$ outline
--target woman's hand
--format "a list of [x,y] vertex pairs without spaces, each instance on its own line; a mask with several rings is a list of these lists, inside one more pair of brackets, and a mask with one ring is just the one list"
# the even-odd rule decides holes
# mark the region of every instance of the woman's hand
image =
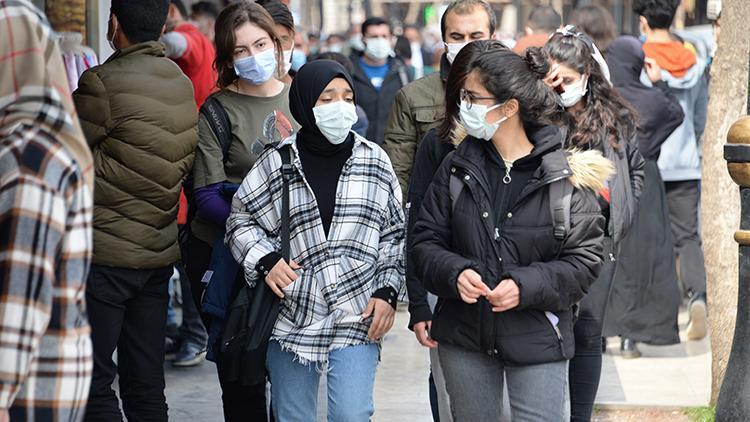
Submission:
[[491,291],[482,280],[481,276],[475,271],[471,269],[466,269],[458,276],[457,285],[460,296],[463,301],[468,304],[473,304],[477,302],[479,297],[488,295],[487,294]]
[[293,271],[302,268],[294,261],[292,259],[288,265],[282,257],[274,266],[265,278],[266,283],[277,296],[283,299],[284,295],[283,291],[281,290],[297,280],[298,275]]
[[558,64],[556,63],[552,65],[552,66],[549,72],[545,78],[544,83],[554,90],[559,92],[559,88],[563,82],[563,78],[559,74],[560,70]]
[[395,310],[392,305],[384,300],[376,298],[371,298],[368,303],[366,308],[362,316],[363,321],[371,316],[373,317],[372,322],[368,331],[368,337],[373,340],[376,341],[380,340],[392,327],[395,319]]
[[520,301],[520,290],[515,282],[511,279],[505,279],[500,282],[496,288],[487,295],[487,299],[493,307],[492,312],[502,312],[513,309],[519,305]]
[[436,348],[439,344],[434,340],[430,336],[431,325],[432,321],[423,321],[418,323],[414,324],[413,329],[417,339],[420,344],[425,347],[430,348]]

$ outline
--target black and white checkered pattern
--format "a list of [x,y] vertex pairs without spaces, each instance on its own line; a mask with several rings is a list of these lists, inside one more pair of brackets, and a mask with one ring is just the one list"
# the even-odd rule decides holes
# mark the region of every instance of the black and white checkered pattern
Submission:
[[[315,197],[305,178],[296,145],[294,136],[280,145],[291,145],[294,174],[290,183],[291,258],[302,267],[297,280],[284,289],[285,297],[272,337],[286,349],[295,353],[300,362],[326,362],[329,350],[372,341],[367,337],[368,323],[362,321],[361,315],[373,293],[378,289],[390,286],[399,292],[404,280],[405,220],[401,205],[401,190],[388,157],[380,147],[360,137],[356,138],[351,157],[344,166],[337,188],[335,210],[327,240]],[[227,242],[236,260],[242,263],[247,281],[257,280],[256,263],[267,254],[280,251],[281,196],[283,192],[280,155],[274,150],[268,150],[259,158],[234,197],[231,214],[227,222]]]

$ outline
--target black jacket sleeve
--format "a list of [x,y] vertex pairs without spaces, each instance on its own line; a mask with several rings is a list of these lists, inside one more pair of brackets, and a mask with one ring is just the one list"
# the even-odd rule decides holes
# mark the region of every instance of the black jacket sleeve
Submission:
[[411,244],[413,236],[413,230],[425,195],[442,161],[453,148],[446,144],[437,136],[437,132],[433,129],[427,133],[419,145],[416,155],[409,183],[408,198],[408,214],[407,239],[408,245],[406,282],[409,300],[409,309],[410,317],[408,328],[412,330],[415,323],[432,320],[432,314],[427,299],[427,291],[416,273]]
[[645,176],[645,160],[639,149],[637,142],[633,139],[627,145],[628,162],[630,173],[630,180],[634,203],[634,210],[638,209],[637,205],[642,194]]
[[516,282],[520,290],[520,303],[516,310],[528,308],[554,312],[566,310],[583,298],[591,285],[597,278],[602,264],[604,221],[596,198],[591,191],[575,190],[571,202],[571,226],[569,235],[562,245],[561,253],[557,259],[545,262],[540,261],[509,271],[506,275]]
[[481,265],[456,253],[451,250],[452,240],[452,204],[449,189],[449,184],[451,160],[446,158],[437,172],[423,199],[421,209],[414,225],[410,250],[413,258],[415,274],[427,290],[442,298],[460,299],[457,286],[457,278],[464,269],[471,268],[483,274]]

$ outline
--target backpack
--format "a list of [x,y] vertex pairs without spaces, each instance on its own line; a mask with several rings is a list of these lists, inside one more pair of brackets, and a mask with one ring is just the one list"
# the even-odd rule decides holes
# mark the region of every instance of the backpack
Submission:
[[[553,222],[553,231],[555,239],[561,242],[566,239],[570,230],[570,209],[573,187],[569,180],[566,178],[554,182],[548,185],[550,201],[550,211]],[[459,196],[465,186],[462,180],[454,173],[450,175],[449,188],[452,204],[452,208],[455,209]]]
[[[229,150],[232,140],[231,122],[227,113],[223,106],[215,96],[208,96],[200,109],[200,114],[205,117],[212,131],[217,138],[221,147],[223,164],[227,163]],[[188,258],[187,252],[189,238],[191,237],[191,223],[195,216],[195,209],[196,211],[194,192],[193,173],[189,172],[183,184],[183,188],[188,206],[186,223],[179,229],[178,240],[182,256],[184,263]]]

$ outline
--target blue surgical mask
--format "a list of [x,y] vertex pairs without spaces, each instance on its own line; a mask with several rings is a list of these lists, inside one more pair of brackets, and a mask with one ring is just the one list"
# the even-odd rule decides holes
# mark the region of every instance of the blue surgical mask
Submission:
[[235,72],[240,78],[253,85],[261,85],[270,79],[273,75],[277,67],[277,60],[275,50],[271,48],[251,56],[235,60],[234,65]]
[[301,51],[299,50],[295,50],[294,54],[292,56],[291,65],[291,69],[295,71],[299,71],[300,68],[305,64],[307,60],[307,56]]

